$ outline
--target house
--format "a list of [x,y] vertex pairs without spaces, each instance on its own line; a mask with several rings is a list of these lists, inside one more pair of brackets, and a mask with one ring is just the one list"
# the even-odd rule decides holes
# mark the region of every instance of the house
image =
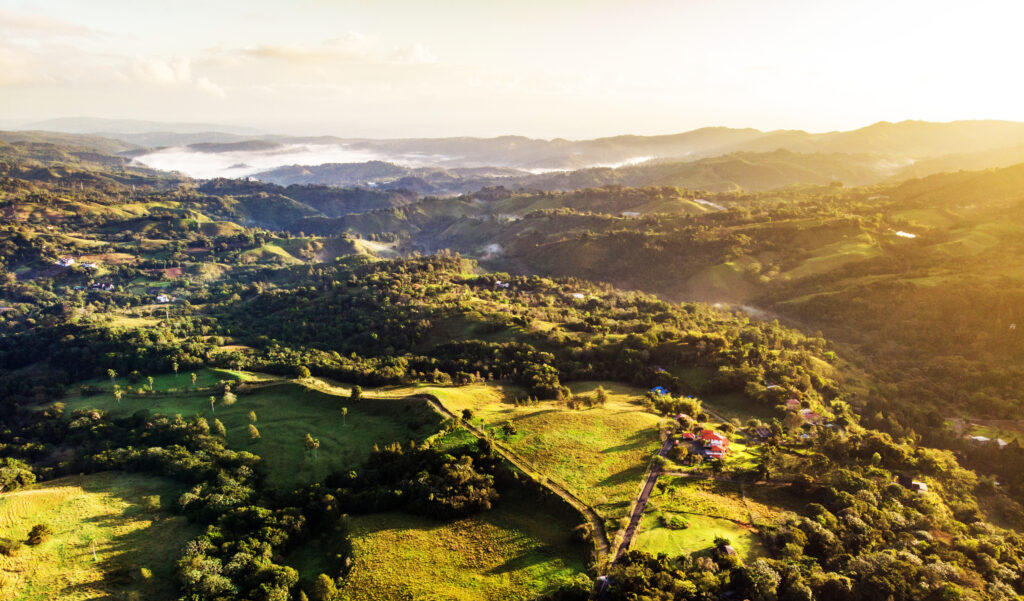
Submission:
[[684,432],[681,436],[683,440],[688,441],[694,441],[696,440],[696,436],[691,432]]
[[636,218],[640,216],[641,214],[640,212],[632,211],[624,211],[620,213],[621,217],[628,218]]
[[708,458],[715,459],[724,459],[725,454],[724,451],[716,450],[712,449],[706,451],[705,454]]
[[582,293],[572,293],[570,296],[575,299],[584,299],[585,295]]
[[968,436],[970,440],[978,444],[987,444],[992,441],[989,437],[978,435]]
[[687,423],[695,421],[692,417],[687,414],[683,413],[678,413],[675,417],[678,422],[683,423]]
[[801,409],[798,413],[801,418],[805,421],[814,425],[820,425],[823,421],[823,416],[815,412],[810,409],[804,408],[806,409]]
[[161,294],[156,297],[156,302],[161,304],[168,303],[172,301],[172,297],[168,295],[164,294]]
[[56,262],[56,264],[62,267],[69,267],[75,264],[75,258],[68,256],[61,256]]
[[650,393],[660,396],[663,396],[669,394],[669,391],[665,388],[661,386],[656,386],[650,390]]
[[914,480],[911,476],[897,476],[897,483],[908,489],[921,494],[928,492],[928,487],[926,483]]
[[96,263],[92,262],[87,262],[82,264],[83,267],[90,270],[94,270],[98,269],[98,265]]
[[785,408],[788,410],[796,411],[800,409],[801,405],[799,399],[792,398],[785,401]]
[[726,451],[729,446],[729,439],[716,431],[708,429],[700,430],[699,436],[700,440],[707,446],[715,450]]
[[762,440],[766,440],[771,437],[771,431],[768,427],[760,426],[753,430],[753,434],[757,439]]

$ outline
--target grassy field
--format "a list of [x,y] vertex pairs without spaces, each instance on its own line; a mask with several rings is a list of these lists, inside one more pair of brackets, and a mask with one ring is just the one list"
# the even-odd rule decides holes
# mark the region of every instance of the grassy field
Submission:
[[[779,516],[778,512],[762,502],[771,498],[768,491],[760,491],[755,500],[744,500],[739,485],[731,482],[662,476],[651,498],[632,548],[652,553],[685,554],[706,551],[713,547],[715,538],[721,536],[729,539],[741,558],[748,560],[765,554],[755,524],[773,523]],[[689,522],[688,527],[681,529],[667,528],[665,520],[680,516]]]
[[[103,473],[87,476],[62,478],[0,496],[0,537],[23,540],[35,524],[47,524],[53,531],[52,537],[38,546],[25,546],[13,557],[0,556],[0,600],[32,601],[102,599],[172,600],[177,597],[173,566],[185,543],[200,532],[182,517],[143,507],[143,497],[158,495],[164,507],[173,504],[180,490],[169,481],[135,474]],[[148,578],[143,576],[141,567],[151,572]]]
[[[605,406],[570,411],[564,403],[549,401],[527,406],[516,406],[510,400],[516,391],[493,385],[482,384],[455,388],[417,388],[412,390],[434,393],[452,411],[460,414],[464,408],[472,411],[474,424],[494,429],[496,439],[535,466],[541,473],[571,490],[605,517],[614,520],[627,516],[630,501],[635,497],[648,462],[659,446],[658,417],[648,412],[638,403],[644,394],[641,390],[609,382],[581,382],[570,385],[574,394],[589,394],[600,384],[608,391],[608,400]],[[508,421],[518,430],[513,436],[505,435],[499,428]]]
[[[153,389],[158,392],[184,392],[192,387],[190,375],[191,371],[182,369],[178,374],[171,373],[161,374],[141,374],[142,378],[136,382],[129,381],[128,374],[118,374],[113,381],[125,391],[149,387],[145,377],[151,375],[154,379]],[[212,368],[203,368],[195,371],[197,378],[196,385],[200,388],[206,388],[216,385],[222,380],[233,381],[255,379],[246,373]],[[78,383],[97,386],[106,390],[112,390],[110,378],[102,377]]]
[[[127,415],[142,408],[158,414],[190,416],[198,413],[211,421],[215,417],[223,422],[227,430],[227,441],[232,448],[253,452],[264,459],[271,485],[285,488],[319,479],[336,470],[358,468],[366,459],[374,445],[423,439],[436,433],[440,417],[421,401],[367,399],[353,404],[346,399],[289,383],[259,389],[250,394],[239,394],[236,404],[224,406],[219,395],[212,413],[207,393],[137,397],[125,397],[119,405],[108,395],[68,399],[68,409],[97,408]],[[308,455],[302,443],[307,432],[321,442],[315,458]],[[260,440],[252,442],[248,432],[250,410],[256,413]],[[342,407],[348,407],[348,417],[342,415]]]
[[750,561],[764,555],[764,550],[756,533],[752,527],[738,524],[724,519],[701,515],[684,515],[690,524],[687,528],[675,530],[663,526],[663,516],[671,515],[665,512],[649,512],[644,515],[631,549],[644,551],[652,554],[665,553],[672,556],[706,553],[714,548],[714,540],[718,537],[726,537],[744,561]]
[[[462,600],[466,601],[527,599],[584,570],[585,549],[569,540],[569,532],[574,525],[539,510],[527,500],[505,499],[496,509],[475,516],[447,523],[399,513],[381,513],[351,517],[351,532],[355,555],[353,567],[342,589],[351,601],[422,599]],[[311,582],[325,567],[317,554],[317,545],[308,545],[289,559],[300,571],[303,583]]]

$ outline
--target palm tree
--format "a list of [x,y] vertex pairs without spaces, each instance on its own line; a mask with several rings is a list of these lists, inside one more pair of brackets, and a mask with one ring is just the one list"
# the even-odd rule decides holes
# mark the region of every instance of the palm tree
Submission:
[[212,413],[215,414],[215,396],[211,395],[209,399],[211,410]]
[[343,425],[347,425],[347,420],[348,408],[343,406],[342,410],[343,420]]
[[153,392],[154,386],[154,379],[152,376],[148,376],[147,379],[148,388],[150,392]]
[[173,361],[172,364],[172,369],[176,377],[178,375],[179,367],[179,365],[177,361]]
[[107,369],[107,376],[110,378],[112,386],[115,386],[115,379],[117,375],[117,372],[113,369]]
[[115,401],[116,401],[119,405],[123,394],[120,388],[115,385],[114,394]]
[[257,416],[255,412],[256,411],[250,410],[249,414],[248,412],[248,417],[251,423],[255,424],[257,421]]
[[192,387],[195,388],[196,386],[197,379],[197,375],[194,371],[190,373],[191,383]]

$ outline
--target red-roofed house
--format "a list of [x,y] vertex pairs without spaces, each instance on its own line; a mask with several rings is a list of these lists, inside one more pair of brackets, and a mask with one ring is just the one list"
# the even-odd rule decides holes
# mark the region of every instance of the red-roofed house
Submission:
[[786,409],[795,411],[800,409],[801,404],[799,400],[794,398],[786,399],[785,403]]
[[800,410],[799,414],[801,418],[807,422],[815,425],[819,425],[824,419],[822,415],[815,412],[810,409],[804,409]]
[[728,438],[714,430],[706,429],[700,432],[699,437],[707,446],[714,447],[723,451],[728,450],[729,442]]

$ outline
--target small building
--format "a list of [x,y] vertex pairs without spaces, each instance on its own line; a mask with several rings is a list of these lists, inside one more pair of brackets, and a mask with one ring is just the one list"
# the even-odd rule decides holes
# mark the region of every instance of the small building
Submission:
[[650,391],[650,393],[660,396],[663,396],[669,394],[669,391],[665,388],[661,386],[654,386]]
[[716,431],[708,429],[703,429],[699,434],[699,439],[703,442],[706,447],[723,452],[727,451],[730,443],[728,438],[722,434]]
[[799,415],[804,421],[814,425],[819,425],[823,422],[824,418],[822,415],[811,410],[811,409],[806,408],[802,409],[798,412]]
[[585,299],[585,295],[582,293],[572,293],[570,296],[575,299],[581,300],[580,299]]
[[908,489],[921,494],[928,492],[928,487],[926,483],[915,480],[911,477],[902,475],[897,477],[897,483]]
[[82,265],[85,269],[94,270],[98,269],[98,265],[96,263],[92,262],[87,262],[82,264]]
[[168,303],[172,301],[172,297],[168,295],[164,294],[161,294],[156,297],[156,302],[159,303],[164,304]]
[[787,410],[797,411],[801,408],[801,404],[799,400],[794,398],[785,400],[785,406]]
[[771,437],[771,431],[768,427],[760,426],[753,429],[753,434],[757,439],[762,440],[766,440]]
[[694,441],[696,440],[696,436],[691,432],[684,432],[681,436],[683,440],[688,441]]
[[968,436],[970,440],[978,444],[987,444],[992,441],[989,437],[978,435]]
[[62,256],[56,260],[56,265],[63,267],[69,267],[75,264],[75,258],[68,256]]
[[705,452],[706,456],[711,459],[724,459],[725,452],[720,450],[710,449]]

